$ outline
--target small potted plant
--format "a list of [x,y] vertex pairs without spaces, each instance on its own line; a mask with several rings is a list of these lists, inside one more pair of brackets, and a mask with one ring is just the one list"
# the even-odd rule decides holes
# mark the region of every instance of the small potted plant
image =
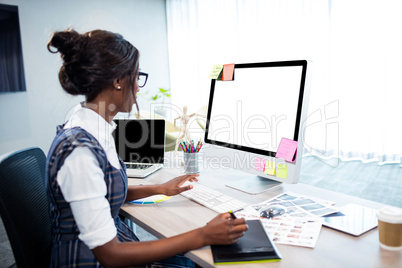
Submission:
[[157,107],[155,107],[154,112],[166,118],[168,117],[167,110],[165,106],[165,103],[166,99],[171,97],[170,89],[159,88],[157,93],[155,95],[151,96],[151,100],[156,102],[159,100],[161,100],[161,105]]
[[162,98],[162,104],[164,104],[165,99],[171,97],[170,90],[170,89],[159,88],[159,92],[155,95],[150,98],[155,101],[156,101],[161,98]]

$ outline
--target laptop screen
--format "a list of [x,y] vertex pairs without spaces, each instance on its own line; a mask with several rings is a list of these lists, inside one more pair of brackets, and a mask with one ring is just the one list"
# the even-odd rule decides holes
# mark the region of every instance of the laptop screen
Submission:
[[165,120],[161,119],[115,119],[114,121],[117,125],[113,135],[115,141],[117,153],[124,162],[129,163],[158,164],[163,164],[164,160],[165,132]]

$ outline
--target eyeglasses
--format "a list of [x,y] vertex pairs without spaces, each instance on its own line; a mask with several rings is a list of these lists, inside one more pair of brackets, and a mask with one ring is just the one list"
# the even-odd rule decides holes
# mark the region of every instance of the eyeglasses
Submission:
[[145,86],[146,83],[148,78],[148,74],[147,73],[139,72],[138,78],[138,82],[137,82],[139,87],[141,88]]

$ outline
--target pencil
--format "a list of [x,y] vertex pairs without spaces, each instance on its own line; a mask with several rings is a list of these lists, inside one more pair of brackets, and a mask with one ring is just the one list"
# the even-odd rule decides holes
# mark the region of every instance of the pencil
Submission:
[[197,152],[199,152],[203,145],[203,143],[201,143],[199,148]]
[[235,215],[232,211],[229,211],[230,215],[231,215],[232,219],[237,219],[237,217]]
[[187,152],[187,147],[184,141],[180,143],[182,145],[183,149],[183,150],[186,154],[188,151]]

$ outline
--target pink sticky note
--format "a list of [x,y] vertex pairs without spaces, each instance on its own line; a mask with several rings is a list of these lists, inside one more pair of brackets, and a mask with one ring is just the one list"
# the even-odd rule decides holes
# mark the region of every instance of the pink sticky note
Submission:
[[285,138],[282,138],[275,156],[277,158],[283,158],[285,161],[294,163],[296,161],[297,147],[298,142],[296,141]]
[[222,77],[222,81],[230,81],[234,80],[234,70],[235,64],[225,64],[223,67]]
[[256,158],[255,169],[258,171],[264,172],[265,168],[265,166],[266,160],[262,158],[258,158],[258,157]]

